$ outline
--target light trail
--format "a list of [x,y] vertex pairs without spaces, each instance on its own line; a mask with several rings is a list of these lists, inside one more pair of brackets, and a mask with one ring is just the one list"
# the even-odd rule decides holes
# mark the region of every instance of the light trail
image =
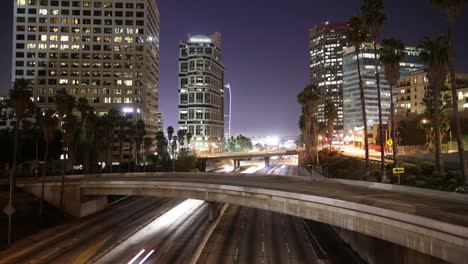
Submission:
[[128,264],[132,264],[135,260],[139,258],[141,254],[143,254],[145,251],[145,249],[142,249],[141,251],[128,262]]
[[154,253],[155,250],[151,250],[139,263],[139,264],[143,264],[150,256],[150,255]]

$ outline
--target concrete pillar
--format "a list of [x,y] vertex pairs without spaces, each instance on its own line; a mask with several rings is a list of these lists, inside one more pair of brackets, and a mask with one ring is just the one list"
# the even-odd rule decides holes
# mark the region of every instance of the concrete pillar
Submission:
[[264,157],[265,165],[268,166],[270,165],[270,157]]
[[[83,196],[81,192],[81,188],[79,184],[65,184],[64,193],[64,210],[69,214],[76,217],[83,217],[101,210],[105,208],[108,202],[107,200],[107,196]],[[44,198],[46,202],[58,208],[60,204],[60,184],[46,184],[45,189]],[[26,191],[40,198],[41,192],[41,184],[37,183],[25,184],[22,188]]]

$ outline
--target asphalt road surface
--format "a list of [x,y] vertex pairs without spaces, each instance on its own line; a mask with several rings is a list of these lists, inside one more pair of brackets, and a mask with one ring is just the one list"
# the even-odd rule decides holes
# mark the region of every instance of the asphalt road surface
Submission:
[[[198,261],[201,264],[230,263],[333,263],[363,263],[350,248],[336,236],[329,226],[311,221],[306,221],[300,218],[262,210],[236,206],[230,206],[222,218],[211,236]],[[292,176],[298,175],[297,158],[293,157],[273,159],[270,166],[265,166],[262,161],[243,162],[240,172],[249,173],[262,173]],[[227,172],[232,168],[226,168]]]
[[[74,263],[84,263],[100,252],[112,247],[120,241],[125,239],[138,229],[181,202],[180,200],[166,198],[144,197],[130,197],[98,213],[58,227],[46,230],[17,242],[10,248],[0,253],[0,263],[55,263],[59,264]],[[32,222],[38,219],[31,219]]]

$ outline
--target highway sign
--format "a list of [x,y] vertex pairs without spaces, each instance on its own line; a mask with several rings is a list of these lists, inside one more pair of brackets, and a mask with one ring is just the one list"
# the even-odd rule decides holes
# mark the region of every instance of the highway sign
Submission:
[[392,139],[388,139],[386,143],[388,146],[393,146],[393,140]]
[[393,174],[398,174],[405,173],[404,167],[396,167],[398,168],[393,168]]
[[8,216],[13,215],[15,212],[15,208],[12,206],[10,209],[10,204],[8,204],[4,207],[3,212]]

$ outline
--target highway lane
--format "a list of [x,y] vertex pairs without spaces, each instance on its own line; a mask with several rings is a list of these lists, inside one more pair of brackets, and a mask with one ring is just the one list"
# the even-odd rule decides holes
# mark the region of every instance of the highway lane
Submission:
[[84,263],[99,251],[103,251],[117,243],[148,222],[152,221],[154,218],[180,203],[180,200],[165,198],[143,197],[131,197],[96,214],[80,219],[75,222],[44,231],[16,243],[10,248],[0,253],[0,263],[56,263],[60,264],[69,263]]
[[[306,233],[303,223],[300,218],[284,215],[263,210],[249,208],[236,206],[229,206],[217,227],[214,231],[200,257],[198,263],[212,264],[217,263],[317,263],[317,257],[315,253],[313,245]],[[255,161],[245,162],[241,168],[241,172],[248,173],[263,173],[287,175],[297,175],[297,171],[296,166],[287,164],[294,164],[294,160],[290,158],[283,159],[279,158],[272,161],[270,166],[266,166],[260,161]]]
[[[364,263],[347,245],[337,237],[330,226],[296,217],[276,213],[262,210],[236,206],[229,206],[217,227],[210,238],[198,261],[201,264],[228,263],[340,263]],[[265,166],[263,161],[254,161],[244,162],[240,172],[255,173],[261,173],[291,176],[298,176],[297,158],[291,157],[272,159],[269,166]]]
[[186,200],[137,232],[128,239],[115,247],[104,255],[98,258],[93,259],[93,263],[127,263],[131,264],[142,263],[187,263],[190,261],[210,223],[208,219],[209,213],[209,207],[207,202],[196,200]]

